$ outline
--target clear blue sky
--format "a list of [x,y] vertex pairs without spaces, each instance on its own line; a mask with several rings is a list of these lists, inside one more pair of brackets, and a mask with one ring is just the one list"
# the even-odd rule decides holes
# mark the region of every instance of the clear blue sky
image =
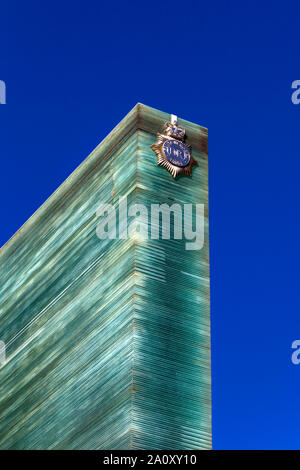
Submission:
[[300,338],[299,251],[300,106],[291,103],[291,82],[300,78],[299,45],[300,2],[248,1],[122,2],[78,1],[24,2],[11,0],[0,5],[0,78],[7,84],[7,105],[0,105],[1,207],[1,246],[52,193],[138,101],[205,126],[209,128],[212,327],[213,365],[213,448],[300,448],[300,367],[291,363],[291,342]]

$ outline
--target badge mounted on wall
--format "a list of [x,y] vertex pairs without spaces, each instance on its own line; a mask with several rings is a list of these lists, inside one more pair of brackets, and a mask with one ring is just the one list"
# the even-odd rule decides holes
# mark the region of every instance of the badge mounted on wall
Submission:
[[171,173],[174,178],[181,174],[185,174],[191,176],[191,170],[193,166],[197,165],[197,161],[191,156],[191,148],[188,144],[184,143],[185,133],[185,129],[182,127],[177,125],[177,116],[171,115],[171,122],[165,122],[162,133],[157,134],[158,139],[156,143],[150,146],[157,156],[157,164],[166,168]]

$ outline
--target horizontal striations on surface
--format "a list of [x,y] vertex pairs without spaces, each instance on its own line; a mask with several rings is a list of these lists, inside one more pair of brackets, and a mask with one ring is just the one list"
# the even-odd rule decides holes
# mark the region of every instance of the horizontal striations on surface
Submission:
[[[186,240],[141,240],[136,250],[137,285],[134,351],[134,388],[133,409],[134,431],[132,440],[134,448],[157,449],[211,449],[210,328],[209,287],[208,213],[207,162],[205,154],[193,152],[199,164],[191,179],[184,177],[179,180],[173,180],[167,171],[159,167],[153,168],[153,154],[149,146],[153,141],[153,137],[147,133],[139,131],[138,190],[137,201],[147,206],[150,215],[152,204],[205,204],[205,243],[201,250],[186,250]],[[174,227],[175,219],[171,219],[171,234]]]
[[[211,449],[210,329],[207,160],[207,134],[205,129],[182,120],[193,147],[193,155],[199,163],[193,170],[192,179],[185,176],[174,180],[165,169],[156,165],[156,157],[150,148],[168,115],[139,104],[4,247],[0,253],[0,340],[5,341],[7,361],[0,369],[0,449]],[[142,204],[148,209],[148,232],[150,236],[150,216],[152,204],[205,204],[204,245],[201,250],[186,250],[186,239],[157,240],[137,238],[99,240],[96,233],[98,222],[97,209],[101,203],[113,204],[118,215],[119,198],[127,196],[127,204]],[[176,220],[171,218],[171,233]],[[133,219],[128,217],[127,226]]]
[[6,343],[7,363],[0,370],[1,393],[0,398],[0,449],[41,449],[130,448],[130,433],[132,382],[132,350],[134,302],[134,243],[130,240],[100,240],[96,234],[97,221],[96,210],[101,202],[113,203],[118,201],[118,193],[131,194],[135,188],[137,136],[131,136],[103,167],[99,167],[95,173],[81,190],[73,194],[66,207],[55,213],[46,213],[38,226],[33,226],[28,234],[24,233],[13,253],[5,251],[0,258],[1,267],[0,308],[0,338]]

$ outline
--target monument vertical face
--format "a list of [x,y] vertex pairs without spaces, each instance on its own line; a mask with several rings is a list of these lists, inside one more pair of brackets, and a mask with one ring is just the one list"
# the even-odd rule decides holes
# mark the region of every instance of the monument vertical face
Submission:
[[204,128],[182,120],[174,121],[166,114],[138,104],[88,158],[2,249],[0,257],[0,339],[5,345],[6,359],[0,369],[1,397],[0,449],[192,449],[211,448],[210,326],[209,279],[207,132]]

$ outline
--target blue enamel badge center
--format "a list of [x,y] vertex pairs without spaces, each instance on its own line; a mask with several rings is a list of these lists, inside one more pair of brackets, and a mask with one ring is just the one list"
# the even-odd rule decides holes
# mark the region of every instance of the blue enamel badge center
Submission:
[[185,133],[185,129],[177,125],[177,121],[172,123],[168,122],[164,124],[163,132],[157,134],[158,138],[157,142],[150,146],[157,155],[157,161],[158,165],[163,166],[171,173],[174,178],[181,174],[185,174],[191,176],[191,168],[198,164],[191,154],[191,148],[188,144],[184,143]]
[[183,143],[179,141],[173,140],[166,140],[163,145],[163,151],[166,157],[170,163],[175,165],[179,167],[184,167],[188,165],[190,161],[190,152],[188,146]]

